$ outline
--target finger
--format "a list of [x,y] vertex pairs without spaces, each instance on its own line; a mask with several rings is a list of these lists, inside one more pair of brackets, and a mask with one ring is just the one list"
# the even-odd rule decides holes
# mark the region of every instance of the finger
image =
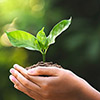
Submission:
[[[34,99],[37,97],[40,97],[35,95],[38,95],[34,92],[25,88],[26,87],[19,86],[19,87],[15,85],[14,86],[15,88],[20,91],[24,93],[30,97]],[[30,93],[31,93],[31,94],[30,95]]]
[[34,98],[34,99],[38,97],[38,99],[40,95],[35,92],[30,90],[30,89],[25,88],[14,76],[10,75],[9,77],[12,82],[14,83],[14,87],[22,92],[26,94],[32,98]]
[[28,75],[27,74],[27,70],[26,69],[22,67],[17,64],[16,65],[15,63],[13,67],[25,77],[28,79],[29,79]]
[[45,83],[46,82],[48,81],[50,77],[46,77],[42,76],[44,77],[38,76],[33,76],[29,75],[29,80],[34,83],[34,82],[40,86],[41,88]]
[[35,76],[39,75],[43,75],[52,76],[57,76],[59,72],[60,68],[54,67],[35,67],[37,68],[29,69],[27,73],[30,75],[37,75]]
[[9,78],[14,84],[16,83],[17,79],[12,75],[10,75]]
[[[27,70],[17,64],[16,65],[15,63],[14,68],[18,71],[25,77],[31,81],[37,84],[39,84],[39,86],[43,84],[41,83],[44,83],[44,78],[39,77],[35,76],[31,76],[27,74]],[[46,78],[45,77],[45,79],[46,79]]]
[[31,90],[31,89],[36,91],[36,92],[40,90],[40,86],[32,82],[27,79],[21,74],[16,70],[12,68],[10,71],[13,76],[23,85]]

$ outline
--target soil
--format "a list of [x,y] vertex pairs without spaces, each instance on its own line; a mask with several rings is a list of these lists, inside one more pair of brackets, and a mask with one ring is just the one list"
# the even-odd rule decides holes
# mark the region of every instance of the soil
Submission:
[[44,67],[55,67],[62,68],[61,65],[59,65],[55,63],[55,64],[52,62],[46,62],[40,61],[42,62],[38,62],[38,63],[28,67],[25,68],[28,70],[39,66]]

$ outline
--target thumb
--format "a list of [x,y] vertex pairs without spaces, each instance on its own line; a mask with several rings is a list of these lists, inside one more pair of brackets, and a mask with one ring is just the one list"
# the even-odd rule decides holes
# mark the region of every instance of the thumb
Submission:
[[52,76],[56,76],[58,73],[60,69],[61,68],[53,67],[38,67],[30,69],[28,71],[29,76],[30,75],[37,75],[35,76],[39,75],[43,75]]

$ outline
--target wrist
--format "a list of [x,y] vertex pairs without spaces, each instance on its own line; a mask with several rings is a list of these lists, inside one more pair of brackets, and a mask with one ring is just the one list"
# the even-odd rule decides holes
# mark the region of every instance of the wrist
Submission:
[[77,100],[100,100],[100,92],[99,92],[96,90],[84,80],[82,79],[80,79],[80,86],[79,84],[80,92],[78,97],[79,99]]

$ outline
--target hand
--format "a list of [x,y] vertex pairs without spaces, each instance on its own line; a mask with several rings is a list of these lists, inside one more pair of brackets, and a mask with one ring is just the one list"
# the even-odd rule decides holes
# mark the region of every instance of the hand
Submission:
[[[12,76],[10,76],[11,81],[15,84],[15,88],[16,88],[21,91],[33,98],[37,100],[100,100],[100,94],[95,90],[86,82],[82,79],[77,76],[73,73],[71,71],[54,67],[40,67],[34,68],[28,71],[21,67],[17,65],[15,65],[13,70],[12,68],[10,71],[12,74]],[[47,75],[50,77],[42,77],[38,75]]]

